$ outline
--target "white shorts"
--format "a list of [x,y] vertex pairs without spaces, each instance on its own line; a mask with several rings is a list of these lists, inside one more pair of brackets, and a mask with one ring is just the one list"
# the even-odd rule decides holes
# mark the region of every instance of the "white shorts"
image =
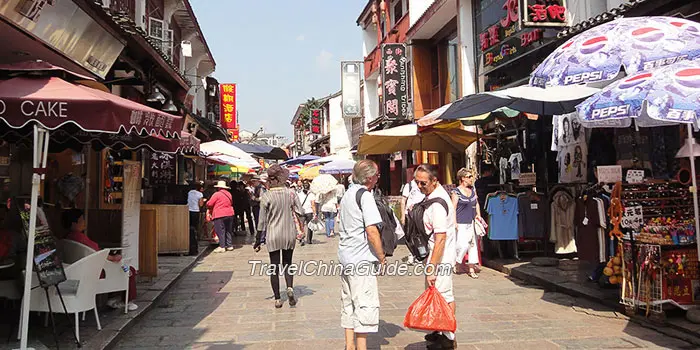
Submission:
[[341,327],[348,329],[353,329],[355,333],[374,333],[378,332],[379,318],[379,302],[377,278],[371,274],[361,274],[349,275],[341,274],[341,284],[342,288],[341,293]]

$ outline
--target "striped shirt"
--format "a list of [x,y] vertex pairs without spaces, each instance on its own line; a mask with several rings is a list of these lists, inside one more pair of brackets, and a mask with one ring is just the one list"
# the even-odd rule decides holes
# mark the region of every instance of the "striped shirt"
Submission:
[[266,236],[266,246],[269,252],[276,251],[282,249],[294,249],[296,241],[296,229],[293,217],[295,211],[298,215],[303,215],[303,211],[297,195],[285,187],[273,188],[263,194],[260,200],[260,209],[258,227],[258,231],[267,231]]

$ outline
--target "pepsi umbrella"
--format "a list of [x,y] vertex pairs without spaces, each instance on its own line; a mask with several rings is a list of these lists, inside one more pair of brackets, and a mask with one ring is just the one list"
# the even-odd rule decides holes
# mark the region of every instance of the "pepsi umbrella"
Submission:
[[700,24],[685,19],[674,17],[634,17],[632,18],[620,18],[593,28],[575,36],[553,51],[534,71],[530,80],[530,85],[539,87],[584,84],[601,87],[622,75],[621,69],[628,75],[672,64],[684,60],[692,60],[700,55]]
[[[632,119],[639,127],[675,124],[687,124],[688,128],[687,149],[690,160],[693,188],[697,188],[694,147],[696,147],[691,126],[698,122],[698,116],[700,109],[700,60],[681,62],[651,71],[639,73],[609,85],[576,107],[583,126],[592,127],[629,126]],[[698,198],[697,191],[693,191],[696,235],[700,232],[700,216],[698,212]],[[700,253],[700,240],[696,240],[698,252]]]

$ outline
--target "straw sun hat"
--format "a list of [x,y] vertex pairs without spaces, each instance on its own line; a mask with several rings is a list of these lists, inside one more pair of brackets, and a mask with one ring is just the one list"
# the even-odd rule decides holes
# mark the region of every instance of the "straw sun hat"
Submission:
[[213,186],[216,188],[220,188],[229,189],[231,188],[227,186],[225,181],[218,181],[217,185]]

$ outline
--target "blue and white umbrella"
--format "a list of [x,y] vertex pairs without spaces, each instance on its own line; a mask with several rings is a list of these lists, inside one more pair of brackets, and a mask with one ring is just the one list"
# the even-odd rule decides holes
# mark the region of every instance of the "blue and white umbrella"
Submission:
[[326,164],[318,171],[322,174],[351,174],[356,161],[351,160],[341,159],[339,160],[335,160],[330,162]]
[[584,84],[589,84],[602,86],[621,76],[621,68],[628,75],[668,65],[684,60],[691,60],[700,56],[700,24],[680,17],[640,17],[620,18],[588,30],[575,36],[553,51],[534,71],[530,80],[530,85],[539,87]]

